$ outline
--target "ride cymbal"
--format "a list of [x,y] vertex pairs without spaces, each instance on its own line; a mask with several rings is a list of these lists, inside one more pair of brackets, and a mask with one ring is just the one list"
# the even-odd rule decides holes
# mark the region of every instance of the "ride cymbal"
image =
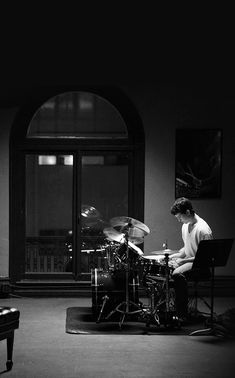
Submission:
[[129,231],[135,229],[136,232],[138,232],[138,230],[143,232],[143,236],[148,234],[150,233],[150,229],[143,223],[133,218],[125,216],[121,216],[119,217],[115,217],[110,220],[110,223],[112,227],[117,228],[117,227],[120,228],[120,232],[124,231],[131,232]]

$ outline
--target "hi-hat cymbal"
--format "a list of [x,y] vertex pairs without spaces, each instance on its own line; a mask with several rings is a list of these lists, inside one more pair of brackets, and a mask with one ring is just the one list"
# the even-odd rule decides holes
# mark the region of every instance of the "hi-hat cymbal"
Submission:
[[132,232],[129,230],[135,231],[137,234],[139,230],[139,236],[135,235],[138,237],[140,237],[141,230],[143,232],[143,236],[148,234],[150,233],[150,229],[143,223],[133,218],[125,216],[121,216],[119,217],[115,217],[110,220],[110,223],[112,227],[116,228],[118,227],[121,233],[123,230],[128,231],[128,233]]
[[[106,227],[108,228],[104,228],[103,232],[109,240],[114,241],[121,243],[123,243],[126,241],[125,236],[125,234],[117,231],[114,228],[110,227]],[[143,243],[143,238],[139,237],[137,237],[129,236],[128,241],[130,243],[136,244],[140,244]]]
[[[147,260],[157,261],[161,261],[160,260],[161,255],[143,255],[142,257]],[[166,256],[162,255],[163,258],[166,258],[164,257]]]
[[167,255],[165,254],[170,255],[178,252],[178,250],[164,249],[162,250],[161,250],[150,252],[151,255]]

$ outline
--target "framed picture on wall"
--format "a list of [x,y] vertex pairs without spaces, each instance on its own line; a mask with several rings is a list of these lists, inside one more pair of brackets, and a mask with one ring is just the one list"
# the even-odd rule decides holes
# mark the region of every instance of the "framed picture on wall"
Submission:
[[176,155],[175,178],[175,197],[200,198],[217,198],[221,196],[221,171],[222,137],[222,131],[218,129],[176,129]]

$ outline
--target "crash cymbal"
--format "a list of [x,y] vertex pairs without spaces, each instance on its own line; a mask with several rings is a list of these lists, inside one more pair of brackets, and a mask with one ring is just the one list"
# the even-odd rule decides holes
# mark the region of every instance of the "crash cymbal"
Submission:
[[125,216],[121,216],[119,217],[115,217],[110,220],[110,223],[112,227],[116,228],[118,227],[120,231],[127,231],[129,232],[134,229],[137,233],[138,231],[138,230],[143,232],[143,235],[146,235],[150,233],[150,229],[143,223],[133,218]]
[[170,255],[178,252],[178,250],[164,249],[162,250],[161,250],[150,252],[152,255],[163,255],[167,254]]
[[[109,240],[114,241],[121,243],[123,243],[126,241],[125,236],[125,234],[117,231],[114,228],[110,227],[106,227],[108,228],[104,228],[103,232]],[[132,237],[132,236],[128,238],[128,242],[131,243],[135,244],[139,244],[143,243],[143,238],[139,237]]]

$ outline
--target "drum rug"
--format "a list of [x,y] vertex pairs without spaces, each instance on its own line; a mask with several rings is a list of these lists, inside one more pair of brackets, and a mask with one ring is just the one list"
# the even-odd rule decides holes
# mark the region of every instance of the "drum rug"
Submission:
[[69,307],[66,311],[66,325],[65,329],[66,333],[73,334],[87,335],[90,334],[123,334],[144,335],[142,334],[151,335],[188,335],[195,330],[202,327],[202,322],[195,324],[195,323],[180,327],[168,326],[153,324],[147,327],[145,322],[137,319],[133,319],[133,315],[126,316],[121,327],[119,327],[119,316],[113,319],[112,317],[107,320],[101,319],[99,323],[96,322],[97,318],[94,318],[91,307]]

